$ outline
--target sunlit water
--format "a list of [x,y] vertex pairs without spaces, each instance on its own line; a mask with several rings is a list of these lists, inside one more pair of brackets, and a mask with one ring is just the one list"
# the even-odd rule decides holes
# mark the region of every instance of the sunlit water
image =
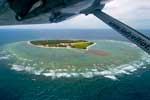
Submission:
[[[150,59],[148,55],[131,43],[119,41],[128,41],[112,30],[15,30],[17,29],[11,30],[7,29],[5,30],[1,30],[0,39],[0,100],[150,100],[150,66],[149,61]],[[74,49],[62,49],[54,50],[48,49],[38,48],[28,45],[26,41],[31,40],[37,40],[40,39],[69,39],[92,40],[96,40],[97,44],[89,49],[89,51],[86,51]],[[147,37],[150,32],[149,30],[143,30],[142,33],[147,33]],[[51,54],[54,57],[50,57]],[[56,56],[59,54],[61,56]],[[116,41],[109,41],[114,40]],[[24,41],[26,42],[19,42]]]

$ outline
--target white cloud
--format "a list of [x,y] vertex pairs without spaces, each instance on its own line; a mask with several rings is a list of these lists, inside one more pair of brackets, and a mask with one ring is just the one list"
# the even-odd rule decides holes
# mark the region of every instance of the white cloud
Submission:
[[115,17],[116,18],[117,18],[130,25],[136,28],[149,28],[150,26],[150,9],[149,11],[150,7],[150,0],[113,0],[112,2],[108,3],[105,7],[104,11],[109,14]]
[[20,26],[16,25],[10,26],[5,26],[1,28],[9,28],[7,27],[11,28],[15,28],[28,29],[30,28],[35,29],[84,29],[82,28],[86,29],[84,28],[89,29],[95,29],[104,28],[108,27],[108,26],[101,22],[101,21],[91,14],[87,16],[86,16],[82,14],[83,15],[80,15],[76,17],[75,17],[72,19],[68,20],[58,23],[54,24],[56,23],[52,24],[46,24],[30,25],[18,25]]
[[126,19],[150,19],[150,0],[113,0],[113,1],[107,4],[104,10],[106,12],[110,14],[119,18]]

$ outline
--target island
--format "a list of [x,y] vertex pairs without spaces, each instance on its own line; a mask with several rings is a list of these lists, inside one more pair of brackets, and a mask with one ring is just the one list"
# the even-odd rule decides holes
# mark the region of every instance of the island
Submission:
[[49,48],[71,48],[82,49],[86,49],[86,50],[91,46],[95,44],[96,43],[84,40],[36,40],[32,41],[29,41],[29,43],[38,47]]

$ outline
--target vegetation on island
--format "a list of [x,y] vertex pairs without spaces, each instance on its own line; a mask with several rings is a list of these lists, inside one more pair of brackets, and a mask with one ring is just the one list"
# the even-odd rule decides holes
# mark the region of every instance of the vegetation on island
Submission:
[[70,48],[83,49],[87,49],[88,47],[89,46],[95,43],[83,40],[36,40],[34,41],[30,41],[31,44],[38,46],[47,47],[51,48],[52,47],[66,47]]

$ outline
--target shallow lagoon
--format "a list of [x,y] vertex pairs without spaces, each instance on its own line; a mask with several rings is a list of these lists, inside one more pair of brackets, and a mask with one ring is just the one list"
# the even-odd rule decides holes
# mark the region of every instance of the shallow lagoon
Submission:
[[96,45],[91,46],[88,50],[61,48],[44,48],[38,47],[28,44],[28,42],[27,41],[8,44],[2,47],[2,49],[5,53],[10,63],[9,64],[11,65],[11,69],[14,70],[18,71],[25,72],[37,75],[41,75],[48,76],[52,78],[69,77],[80,77],[90,78],[96,76],[104,76],[105,78],[109,78],[117,81],[117,77],[121,74],[129,74],[137,70],[137,69],[150,63],[150,56],[142,51],[138,47],[133,44],[127,42],[123,42],[110,40],[94,40],[96,41],[91,41],[96,43]]

